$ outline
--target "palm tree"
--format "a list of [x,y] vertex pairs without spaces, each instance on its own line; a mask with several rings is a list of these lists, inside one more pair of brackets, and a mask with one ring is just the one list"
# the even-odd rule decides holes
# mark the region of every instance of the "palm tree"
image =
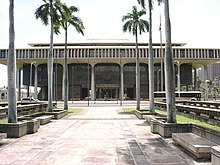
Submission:
[[166,94],[167,112],[167,122],[170,123],[176,123],[176,116],[175,97],[175,92],[174,71],[174,67],[172,53],[171,33],[171,27],[169,9],[169,0],[164,0],[165,21],[165,32],[166,38],[165,57],[165,74]]
[[[176,123],[176,119],[175,100],[175,94],[174,69],[172,54],[171,34],[170,16],[169,13],[169,0],[164,0],[163,3],[164,1],[165,20],[165,24],[166,42],[165,61],[165,69],[166,93],[167,111],[168,113],[167,118],[167,122],[170,123]],[[145,6],[145,0],[141,0],[140,2],[143,7]],[[148,0],[149,2],[149,6],[150,10],[152,6],[150,2],[151,1],[152,3],[152,0]],[[159,5],[162,1],[163,0],[158,0]],[[151,17],[151,14],[149,14],[149,17]],[[151,20],[150,18],[150,21],[152,24]],[[152,28],[151,26],[150,28]],[[150,43],[149,44],[150,46]]]
[[9,11],[9,45],[8,60],[8,64],[7,62],[8,68],[8,123],[16,123],[17,121],[17,113],[16,94],[16,55],[14,41],[15,43],[15,39],[14,20],[14,0],[10,0]]
[[122,22],[127,21],[123,26],[123,32],[127,32],[128,30],[131,34],[131,31],[134,36],[135,36],[136,46],[136,99],[137,103],[136,108],[138,110],[140,110],[140,72],[139,59],[138,42],[138,29],[141,36],[142,32],[145,32],[145,28],[148,32],[149,30],[149,23],[145,20],[141,19],[142,16],[146,14],[145,10],[142,10],[138,11],[136,6],[133,6],[133,8],[132,13],[128,13],[128,14],[123,16],[122,21]]
[[59,33],[60,24],[62,26],[65,31],[65,43],[64,60],[64,110],[68,110],[68,76],[67,56],[67,37],[68,31],[67,31],[69,26],[71,25],[75,28],[77,32],[82,34],[83,36],[84,34],[83,29],[85,29],[82,20],[80,18],[73,15],[73,12],[77,12],[80,10],[77,7],[73,6],[72,5],[69,9],[69,12],[65,14],[65,18],[63,18],[58,22],[56,23],[60,23],[55,25],[56,29],[56,33]]
[[[154,57],[153,53],[152,38],[152,16],[153,4],[153,0],[148,0],[148,4],[149,18],[149,62],[148,60],[149,66],[149,96],[150,104],[149,111],[153,113],[155,112],[154,107]],[[142,7],[145,8],[145,0],[141,0],[140,2]],[[159,5],[162,1],[163,0],[157,0]]]
[[49,18],[50,20],[51,32],[50,37],[50,48],[48,58],[48,67],[47,65],[48,71],[48,110],[50,113],[53,109],[52,100],[52,93],[53,75],[53,38],[54,28],[54,24],[59,21],[60,17],[65,17],[64,14],[64,13],[68,13],[69,10],[68,9],[65,4],[64,4],[59,0],[43,0],[44,4],[37,8],[35,14],[36,19],[40,18],[45,26],[49,24]]

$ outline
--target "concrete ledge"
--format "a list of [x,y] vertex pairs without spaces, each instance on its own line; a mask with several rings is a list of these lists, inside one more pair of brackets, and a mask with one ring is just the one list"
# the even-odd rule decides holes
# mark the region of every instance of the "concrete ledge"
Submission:
[[189,151],[197,157],[200,158],[206,158],[210,159],[211,157],[211,149],[214,145],[215,146],[219,145],[203,138],[192,133],[174,133],[173,132],[172,137],[174,141],[174,142],[180,145],[184,148]]
[[220,165],[220,146],[215,146],[211,148],[211,154],[212,152],[211,159],[212,165]]
[[144,119],[144,115],[154,115],[157,113],[152,113],[148,111],[150,110],[135,110],[134,113],[139,119]]
[[40,125],[43,125],[49,123],[53,117],[53,115],[46,115],[42,116],[36,117],[37,120],[40,121]]
[[3,139],[7,137],[7,134],[5,133],[0,133],[0,139]]
[[171,123],[167,123],[156,119],[157,118],[152,118],[151,122],[150,120],[151,132],[154,133],[158,134],[164,138],[170,138],[172,137],[172,133],[185,133],[192,132],[192,127],[190,123],[186,124]]
[[194,124],[192,124],[192,133],[193,133],[204,138],[217,144],[220,145],[220,131],[215,130],[211,129],[201,126]]
[[37,132],[40,126],[40,120],[34,119],[30,120],[28,120],[27,123],[27,134],[31,134]]
[[68,114],[67,110],[63,110],[57,111],[58,110],[51,112],[46,112],[43,114],[48,115],[53,115],[54,116],[53,119],[59,119],[67,115]]
[[167,119],[167,117],[165,116],[159,115],[161,116],[157,116],[158,114],[149,115],[151,114],[145,116],[145,118],[146,122],[149,123],[153,120],[155,120],[166,121]]
[[7,133],[7,137],[10,138],[18,138],[23,136],[27,134],[27,122],[21,122],[17,123],[14,123],[0,124],[0,132],[3,133]]

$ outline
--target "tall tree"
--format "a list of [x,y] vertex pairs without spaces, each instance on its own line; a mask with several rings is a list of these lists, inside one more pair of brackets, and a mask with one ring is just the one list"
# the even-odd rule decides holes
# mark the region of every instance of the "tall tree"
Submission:
[[16,94],[16,58],[15,44],[15,39],[14,20],[14,0],[10,0],[9,9],[9,48],[7,66],[8,64],[8,123],[16,123],[17,121],[17,113]]
[[139,110],[140,110],[140,72],[139,59],[138,42],[138,29],[141,36],[142,32],[145,32],[145,30],[149,31],[149,25],[148,21],[141,19],[141,17],[147,13],[145,12],[147,11],[143,10],[138,11],[136,6],[133,6],[133,8],[132,13],[127,13],[127,15],[124,15],[122,19],[122,22],[126,21],[124,25],[123,26],[123,32],[127,32],[128,31],[134,35],[135,36],[136,52],[136,102],[137,100],[136,109]]
[[[167,118],[167,122],[170,123],[176,123],[176,116],[175,97],[175,92],[174,71],[174,67],[172,53],[171,33],[171,27],[169,9],[169,0],[167,0],[161,1],[163,0],[158,0],[158,2],[159,4],[163,2],[164,2],[165,23],[165,31],[166,39],[165,58],[165,73],[166,95],[167,111],[168,113]],[[144,7],[145,5],[145,0],[140,0],[141,5]],[[147,0],[150,1],[152,2],[152,0]],[[138,1],[139,3],[139,0]],[[150,5],[150,2],[149,3]]]
[[[153,4],[153,0],[148,0],[148,4],[149,18],[149,56],[148,60],[149,68],[149,95],[150,105],[149,110],[154,113],[155,112],[154,107],[154,59],[152,39],[152,16]],[[145,0],[140,0],[142,1],[138,1],[144,9],[145,7]],[[163,0],[157,0],[159,5],[162,1]]]
[[58,23],[57,21],[58,24],[55,24],[55,29],[56,33],[59,33],[60,24],[62,26],[65,31],[65,42],[64,59],[64,110],[67,110],[68,108],[68,73],[67,56],[67,45],[68,27],[71,25],[75,28],[77,32],[82,34],[83,36],[84,34],[83,30],[85,29],[82,20],[80,18],[73,15],[73,12],[77,12],[80,10],[77,7],[73,6],[72,5],[69,9],[68,14],[67,12],[64,16],[66,17],[61,17],[61,19]]
[[169,9],[169,0],[164,0],[164,4],[165,22],[165,32],[166,38],[165,57],[165,75],[166,93],[167,112],[168,113],[167,118],[167,122],[170,123],[176,123],[176,116],[175,97],[175,90],[174,71],[174,67],[172,53],[171,33],[171,27]]
[[43,24],[47,26],[49,23],[49,19],[50,21],[50,44],[50,48],[48,58],[48,62],[47,66],[48,70],[48,110],[50,113],[53,109],[52,99],[53,93],[52,95],[53,77],[53,43],[54,25],[55,23],[60,21],[60,17],[65,17],[64,15],[66,12],[67,14],[69,10],[66,5],[59,0],[43,0],[44,3],[40,7],[36,9],[35,14],[36,19],[40,18],[42,20]]

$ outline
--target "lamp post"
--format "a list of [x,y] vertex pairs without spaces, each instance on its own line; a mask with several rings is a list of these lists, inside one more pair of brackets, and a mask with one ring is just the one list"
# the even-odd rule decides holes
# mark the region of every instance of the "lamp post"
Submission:
[[30,69],[30,76],[29,89],[29,94],[31,97],[31,88],[30,87],[32,83],[32,65],[36,63],[36,61],[32,61],[34,62],[31,62]]

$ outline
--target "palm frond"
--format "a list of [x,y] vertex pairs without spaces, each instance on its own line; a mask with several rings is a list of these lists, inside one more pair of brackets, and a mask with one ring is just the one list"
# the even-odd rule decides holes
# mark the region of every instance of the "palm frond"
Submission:
[[45,5],[42,5],[38,8],[36,9],[35,14],[35,18],[38,19],[40,18],[42,22],[44,25],[48,25],[49,21],[49,12],[48,8],[49,10],[49,5],[47,4],[43,4]]
[[74,12],[78,12],[79,10],[80,9],[74,6],[71,6],[69,7],[70,11]]
[[145,0],[140,0],[141,7],[142,6],[145,10]]
[[79,34],[80,32],[83,36],[84,34],[83,30],[85,29],[85,28],[81,19],[78,17],[73,16],[73,17],[67,22],[74,27]]
[[131,13],[127,13],[129,14],[123,16],[122,18],[122,22],[126,21],[124,20],[132,19],[132,17],[133,17]]
[[127,32],[127,31],[131,33],[133,21],[131,20],[127,21],[123,26],[123,32]]
[[60,24],[56,22],[56,24],[55,22],[53,27],[54,29],[54,33],[58,35],[59,33],[60,35]]

